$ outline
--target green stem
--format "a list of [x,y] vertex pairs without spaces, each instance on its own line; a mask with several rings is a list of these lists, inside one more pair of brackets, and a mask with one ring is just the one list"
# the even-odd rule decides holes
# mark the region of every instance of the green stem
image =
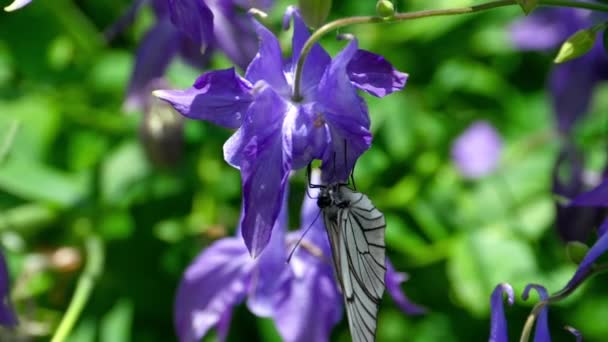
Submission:
[[20,122],[17,120],[13,120],[11,123],[0,148],[0,164],[2,164],[7,156],[13,144],[15,138],[20,125]]
[[72,330],[87,302],[93,289],[95,282],[102,272],[104,261],[104,249],[102,240],[98,236],[91,234],[85,239],[85,245],[87,260],[85,267],[78,281],[76,289],[68,308],[61,321],[51,341],[52,342],[62,342],[66,340]]
[[[387,23],[439,16],[447,16],[465,14],[479,12],[501,7],[504,7],[519,4],[514,0],[496,0],[487,3],[478,5],[458,8],[446,9],[426,10],[396,14],[392,17],[388,18],[384,18],[376,16],[362,16],[339,19],[324,25],[314,32],[305,43],[303,47],[297,62],[294,74],[294,88],[292,98],[295,102],[303,100],[300,91],[300,83],[304,64],[307,57],[314,44],[320,40],[324,35],[330,32],[343,27],[358,24],[383,23]],[[539,6],[553,6],[577,8],[589,9],[608,12],[608,5],[564,0],[539,0]]]

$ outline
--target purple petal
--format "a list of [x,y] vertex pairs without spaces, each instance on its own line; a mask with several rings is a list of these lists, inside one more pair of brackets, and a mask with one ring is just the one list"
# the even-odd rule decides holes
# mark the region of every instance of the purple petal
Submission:
[[227,340],[230,325],[232,317],[232,308],[228,308],[221,316],[216,328],[217,332],[217,337],[218,341],[222,342]]
[[137,51],[133,71],[127,90],[127,94],[124,106],[127,111],[143,109],[149,96],[148,90],[151,81],[162,77],[171,60],[176,54],[179,48],[181,35],[168,20],[160,20],[144,37]]
[[592,190],[582,194],[578,196],[572,201],[572,205],[577,206],[589,206],[608,207],[608,178],[606,178],[601,184]]
[[400,284],[407,280],[407,276],[405,274],[397,272],[391,262],[387,259],[386,263],[387,269],[385,277],[387,291],[401,310],[406,313],[412,315],[417,315],[426,313],[426,309],[410,301],[402,290]]
[[592,66],[594,61],[594,54],[589,54],[582,57],[556,66],[550,76],[549,84],[552,96],[553,106],[557,116],[557,122],[560,132],[566,133],[570,132],[574,124],[587,113],[591,99],[593,89],[599,80],[596,68]]
[[14,0],[11,4],[3,8],[7,12],[11,12],[22,8],[29,4],[33,0]]
[[257,39],[252,22],[248,16],[240,15],[232,2],[225,2],[216,3],[209,3],[214,14],[215,42],[219,48],[223,51],[230,60],[244,70],[251,61],[255,55],[258,47]]
[[287,182],[288,175],[291,170],[291,146],[285,144],[282,134],[284,117],[288,107],[284,100],[280,97],[268,86],[258,91],[255,100],[250,107],[241,129],[239,141],[241,145],[232,149],[232,154],[229,159],[233,161],[239,160],[243,184],[243,195],[244,215],[241,222],[242,232],[246,244],[254,257],[260,254],[269,241],[273,227],[280,211]]
[[330,265],[317,258],[315,262],[309,263],[301,276],[295,278],[289,283],[288,296],[278,304],[276,313],[274,317],[275,323],[280,334],[285,342],[303,342],[312,341],[319,342],[328,341],[333,327],[341,320],[342,312],[342,295],[338,292],[336,282]]
[[505,317],[503,301],[503,294],[506,293],[509,305],[513,305],[514,301],[514,291],[510,284],[503,283],[498,285],[494,290],[491,296],[491,329],[489,341],[492,342],[508,342],[508,336],[507,321]]
[[598,234],[599,236],[603,236],[607,231],[608,233],[608,218],[606,218],[600,226],[598,230]]
[[3,253],[0,250],[0,325],[7,326],[15,326],[17,323],[17,319],[13,310],[10,300],[10,292],[9,294],[10,285],[8,269],[6,263]]
[[193,42],[202,50],[213,41],[213,14],[204,2],[199,0],[168,0],[171,22]]
[[325,183],[344,181],[348,178],[358,157],[370,147],[372,138],[369,131],[370,123],[366,105],[362,98],[358,95],[356,89],[351,83],[346,70],[348,64],[358,49],[356,40],[352,40],[344,50],[335,57],[330,66],[326,71],[319,85],[318,91],[319,103],[324,107],[322,115],[330,129],[331,147],[326,150],[323,157],[322,176]]
[[[578,269],[562,291],[569,291],[577,287],[589,274],[596,260],[608,250],[608,234],[602,234],[599,238],[587,253],[584,259],[579,265]],[[602,231],[605,232],[607,228],[603,228]]]
[[[548,306],[544,306],[541,310],[537,318],[535,331],[534,342],[551,342],[551,337],[548,325]],[[546,300],[548,297],[547,290],[543,286],[535,284],[528,284],[524,290],[522,297],[524,300],[528,300],[529,292],[532,289],[536,290],[539,295],[541,300]]]
[[285,191],[283,203],[279,216],[273,228],[271,238],[267,246],[257,259],[257,264],[253,274],[253,288],[251,293],[248,298],[247,304],[251,312],[258,316],[265,317],[270,317],[274,313],[277,300],[282,295],[280,290],[291,275],[288,266],[286,262],[287,256],[285,241],[285,233],[288,224],[287,215],[287,191]]
[[134,0],[130,6],[127,9],[111,26],[104,30],[104,34],[106,42],[110,42],[119,34],[125,31],[128,27],[132,25],[137,15],[142,7],[147,1],[145,0]]
[[494,128],[488,123],[484,121],[477,121],[470,126],[454,141],[451,152],[453,161],[460,172],[464,177],[474,179],[484,176],[492,172],[497,166],[500,159],[502,144],[500,137]]
[[[327,67],[331,62],[331,57],[318,43],[314,44],[305,61],[302,73],[301,86],[302,95],[307,98],[312,93],[319,83]],[[292,41],[292,48],[293,52],[291,66],[295,67],[301,51],[305,43],[310,36],[310,32],[303,20],[299,12],[294,6],[289,6],[284,17],[284,28],[287,29],[289,25],[289,18],[292,17],[294,22],[294,31]]]
[[280,94],[288,96],[290,91],[283,70],[283,59],[279,43],[274,34],[261,24],[254,20],[254,26],[260,40],[259,47],[259,51],[248,67],[246,73],[245,78],[253,84],[259,81],[263,81],[268,84]]
[[252,267],[254,266],[254,262],[249,256],[240,238],[226,238],[216,242],[202,252],[186,270],[177,291],[175,306],[175,325],[180,341],[198,341],[213,327],[221,322],[224,327],[227,313],[234,306],[241,302],[246,293]]
[[564,41],[566,40],[569,35],[575,32],[578,28],[580,21],[574,11],[566,9],[539,9],[529,16],[515,22],[511,27],[511,37],[514,44],[521,50],[545,50],[555,48]]
[[358,50],[349,63],[347,69],[348,74],[352,83],[360,89],[372,95],[379,97],[383,97],[396,91],[403,89],[407,80],[408,75],[397,70],[382,56],[363,50]]
[[192,119],[206,120],[227,128],[236,128],[241,125],[243,116],[252,100],[250,93],[251,86],[247,81],[236,74],[235,69],[229,69],[207,72],[198,78],[192,87],[184,90],[156,90],[154,95],[168,102],[181,114]]

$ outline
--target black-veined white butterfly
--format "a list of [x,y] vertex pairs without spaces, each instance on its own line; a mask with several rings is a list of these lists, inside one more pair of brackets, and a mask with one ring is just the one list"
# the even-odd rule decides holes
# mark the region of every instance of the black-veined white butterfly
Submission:
[[322,185],[310,185],[321,189],[317,202],[322,211],[331,246],[336,274],[344,297],[349,326],[353,342],[370,342],[375,340],[378,308],[385,288],[385,275],[386,271],[385,256],[385,229],[386,225],[384,216],[372,203],[367,196],[362,193],[350,189],[347,184],[334,183],[326,186]]

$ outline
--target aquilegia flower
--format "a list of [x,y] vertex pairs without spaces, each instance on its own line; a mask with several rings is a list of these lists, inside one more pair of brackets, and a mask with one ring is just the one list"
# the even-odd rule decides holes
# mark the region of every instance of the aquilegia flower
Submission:
[[213,71],[201,75],[191,88],[183,90],[158,90],[155,95],[169,102],[181,113],[190,118],[210,121],[221,126],[238,130],[224,145],[225,160],[231,165],[240,169],[242,177],[244,214],[241,223],[245,243],[253,255],[257,256],[267,245],[283,199],[289,171],[303,167],[315,159],[323,160],[323,181],[327,183],[347,179],[356,160],[371,145],[370,122],[366,104],[357,92],[357,87],[380,98],[404,87],[407,75],[396,70],[382,57],[358,48],[357,41],[353,40],[333,59],[316,43],[304,64],[301,85],[302,100],[292,100],[294,69],[303,45],[310,34],[296,10],[289,8],[284,23],[289,24],[289,17],[294,17],[293,57],[285,62],[277,38],[261,24],[254,21],[260,44],[259,50],[242,78],[232,69]]
[[[214,0],[152,0],[151,3],[157,18],[156,24],[150,29],[143,39],[137,51],[134,69],[128,87],[125,105],[127,109],[142,109],[148,96],[146,91],[150,82],[155,79],[162,77],[173,58],[179,55],[191,65],[201,68],[207,63],[210,54],[216,49],[221,50],[233,63],[242,68],[246,67],[256,53],[257,40],[248,16],[243,13],[248,9],[257,6],[264,8],[270,5],[270,0],[255,1]],[[139,8],[139,3],[135,2],[132,8]]]
[[14,0],[14,1],[3,9],[7,12],[11,12],[22,8],[29,4],[33,0]]
[[7,267],[4,255],[0,251],[0,325],[7,326],[13,326],[17,324],[17,320],[10,303],[9,292],[9,276]]
[[[560,133],[569,133],[576,122],[587,113],[593,91],[600,81],[608,80],[608,57],[603,48],[601,37],[592,50],[584,56],[568,62],[556,65],[550,75],[549,86],[552,94],[553,106],[557,116],[557,125]],[[523,50],[543,50],[556,49],[571,35],[581,29],[591,28],[600,15],[591,11],[561,8],[554,8],[550,9],[538,9],[531,15],[515,23],[512,27],[512,38],[516,46]]]
[[[247,298],[247,305],[251,312],[259,316],[272,318],[282,338],[287,342],[302,341],[328,341],[332,329],[341,320],[343,303],[333,271],[331,250],[323,223],[319,218],[319,210],[314,199],[305,198],[302,209],[300,230],[286,234],[285,202],[278,220],[269,245],[257,259],[251,258],[240,237],[230,237],[219,240],[203,251],[186,270],[177,292],[175,306],[175,322],[177,333],[181,341],[197,341],[215,327],[221,340],[227,335],[232,309]],[[403,311],[410,314],[420,314],[425,310],[410,302],[399,286],[406,276],[395,271],[391,264],[387,261],[386,283],[388,292]],[[306,228],[310,228],[287,264],[287,257]]]
[[485,121],[477,121],[471,125],[454,141],[451,152],[453,160],[457,168],[464,177],[474,179],[482,177],[490,173],[495,170],[499,163],[502,149],[502,141],[498,133],[492,125]]

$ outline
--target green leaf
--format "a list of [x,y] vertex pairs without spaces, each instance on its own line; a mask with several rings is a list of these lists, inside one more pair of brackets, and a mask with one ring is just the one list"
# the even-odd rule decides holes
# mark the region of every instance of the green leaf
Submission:
[[592,29],[584,29],[578,31],[568,38],[562,45],[554,61],[557,64],[566,62],[582,56],[589,52],[593,48],[598,33]]
[[522,241],[503,233],[499,230],[484,229],[471,234],[464,235],[456,242],[451,256],[448,262],[448,276],[456,299],[473,314],[484,317],[489,311],[489,298],[494,287],[501,282],[510,282],[515,288],[520,288],[531,282],[537,281],[539,277],[536,261],[531,247]]
[[35,201],[49,202],[60,207],[69,207],[88,196],[87,179],[86,174],[67,174],[55,169],[35,161],[27,161],[20,158],[14,158],[6,161],[0,168],[0,189],[24,199]]
[[126,342],[131,341],[131,334],[133,315],[133,305],[130,300],[124,298],[119,300],[101,320],[100,329],[100,342]]
[[102,167],[102,177],[101,192],[103,200],[108,203],[119,205],[126,205],[132,200],[135,194],[133,191],[136,184],[141,182],[149,173],[149,166],[141,148],[135,141],[129,141],[114,150]]

